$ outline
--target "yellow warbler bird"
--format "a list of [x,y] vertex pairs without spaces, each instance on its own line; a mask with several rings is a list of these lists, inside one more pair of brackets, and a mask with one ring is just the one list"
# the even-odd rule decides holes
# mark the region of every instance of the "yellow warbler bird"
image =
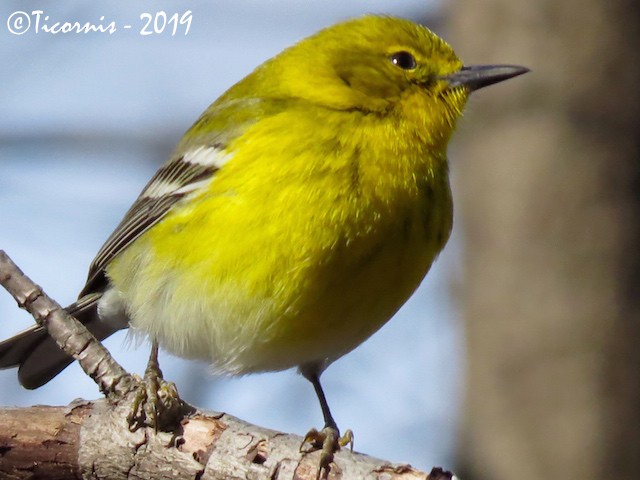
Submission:
[[[236,374],[297,368],[314,386],[324,414],[325,428],[307,437],[324,446],[323,466],[328,466],[340,436],[318,380],[327,365],[354,349],[387,322],[418,286],[449,237],[453,218],[446,148],[470,92],[527,72],[526,68],[506,65],[464,66],[449,45],[426,28],[400,18],[367,16],[329,27],[291,47],[262,64],[213,103],[188,131],[168,161],[159,169],[96,256],[78,301],[66,309],[101,339],[127,326],[148,336],[153,345],[150,365],[155,366],[158,344],[175,355],[209,361],[217,372]],[[71,362],[40,327],[34,327],[0,344],[0,368],[19,366],[19,380],[26,388],[36,388],[50,380]]]

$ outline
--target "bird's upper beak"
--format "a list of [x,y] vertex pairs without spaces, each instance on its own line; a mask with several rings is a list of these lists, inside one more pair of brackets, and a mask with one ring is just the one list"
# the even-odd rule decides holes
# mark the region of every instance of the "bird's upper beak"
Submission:
[[527,67],[508,65],[475,65],[473,66],[465,66],[456,72],[451,74],[439,77],[439,79],[448,82],[449,88],[453,88],[463,86],[472,91],[521,75],[530,71]]

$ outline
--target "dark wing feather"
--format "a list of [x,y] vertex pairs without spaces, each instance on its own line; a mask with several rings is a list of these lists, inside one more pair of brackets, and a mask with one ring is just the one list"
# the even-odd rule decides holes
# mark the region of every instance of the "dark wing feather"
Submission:
[[259,119],[276,114],[286,107],[290,106],[290,102],[282,102],[275,99],[268,101],[258,98],[229,99],[221,97],[218,102],[214,103],[191,128],[178,146],[177,152],[151,179],[118,226],[102,247],[91,264],[87,282],[79,297],[103,289],[106,283],[104,269],[110,261],[145,232],[162,219],[180,199],[196,190],[214,176],[216,172],[226,159],[225,146]]
[[[98,252],[90,267],[87,282],[79,297],[103,288],[105,280],[104,269],[110,261],[145,232],[162,219],[179,200],[207,183],[207,179],[212,179],[218,169],[215,161],[206,162],[201,158],[199,162],[190,161],[189,153],[173,158],[160,168],[146,186],[120,223]],[[202,154],[222,157],[224,153],[222,145],[216,144],[209,147],[199,147]],[[194,148],[190,153],[197,152],[199,148]]]

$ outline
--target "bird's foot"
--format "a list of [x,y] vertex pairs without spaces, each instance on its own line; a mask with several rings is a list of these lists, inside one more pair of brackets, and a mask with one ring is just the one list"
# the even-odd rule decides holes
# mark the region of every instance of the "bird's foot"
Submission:
[[[347,429],[341,437],[339,430],[333,426],[326,426],[320,431],[314,428],[307,433],[300,447],[300,452],[307,453],[317,450],[321,450],[319,466],[316,479],[327,478],[330,470],[330,466],[334,459],[334,454],[342,448],[348,445],[353,452],[353,432]],[[303,449],[307,443],[311,445],[311,449]]]
[[150,361],[143,379],[137,377],[138,383],[130,412],[127,418],[130,430],[135,431],[142,427],[149,427],[157,431],[171,431],[175,429],[184,416],[186,404],[180,398],[174,383],[165,381],[158,364]]

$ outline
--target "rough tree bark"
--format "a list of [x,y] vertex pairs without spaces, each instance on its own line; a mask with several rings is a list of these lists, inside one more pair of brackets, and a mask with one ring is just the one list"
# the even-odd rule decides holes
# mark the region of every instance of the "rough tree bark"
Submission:
[[459,0],[451,14],[451,40],[462,57],[471,62],[511,62],[533,68],[527,77],[481,94],[471,102],[470,119],[452,152],[466,252],[461,298],[467,323],[468,385],[461,453],[466,465],[462,475],[469,479],[536,479],[552,477],[567,480],[606,478],[640,479],[640,298],[640,146],[640,49],[640,6],[625,0],[573,0],[532,2],[528,0]]
[[[319,451],[304,455],[298,452],[302,438],[265,429],[244,422],[228,415],[197,412],[184,419],[178,431],[167,433],[142,428],[132,433],[127,427],[128,405],[115,406],[106,400],[92,402],[80,401],[66,407],[38,407],[0,410],[0,478],[14,480],[40,478],[63,480],[90,479],[126,480],[137,479],[253,479],[257,480],[316,479]],[[329,474],[329,479],[430,480],[452,480],[451,473],[436,468],[428,475],[405,465],[393,464],[344,450],[336,454],[336,460]]]

